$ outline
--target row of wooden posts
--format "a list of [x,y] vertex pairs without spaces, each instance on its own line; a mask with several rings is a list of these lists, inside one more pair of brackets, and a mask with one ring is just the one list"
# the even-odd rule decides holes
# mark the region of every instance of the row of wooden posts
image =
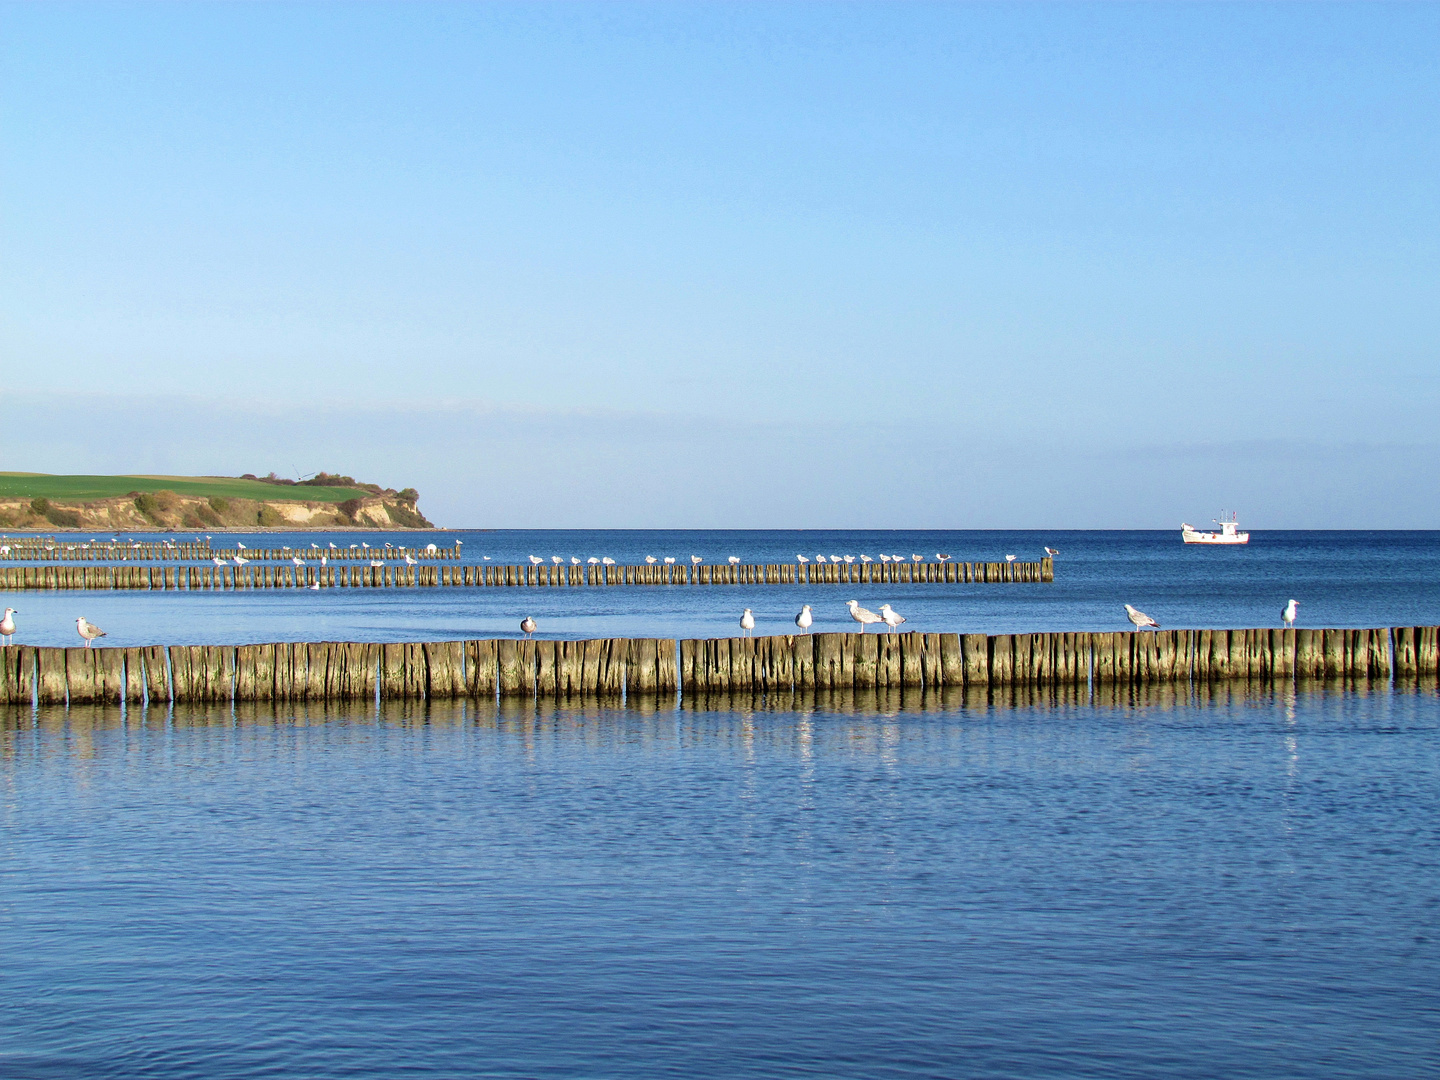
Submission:
[[225,566],[154,567],[140,566],[42,566],[0,567],[0,590],[88,589],[93,590],[225,590],[262,588],[349,587],[652,585],[679,584],[817,584],[1012,582],[1053,582],[1053,563],[1048,559],[1038,563],[946,563],[794,564],[583,566],[523,565],[415,566]]
[[369,547],[353,546],[332,548],[212,548],[207,541],[168,545],[152,543],[128,544],[45,544],[11,539],[0,542],[0,560],[15,562],[142,562],[153,561],[186,562],[207,561],[215,557],[231,560],[238,556],[258,561],[289,561],[295,557],[318,560],[321,556],[341,560],[402,559],[407,555],[418,560],[458,560],[462,552],[459,544],[445,548]]
[[0,647],[0,703],[303,701],[539,696],[619,698],[623,695],[913,687],[1075,686],[1321,678],[1359,680],[1438,675],[1436,626],[1339,630],[1182,630],[1151,633],[923,634],[827,634],[717,639],[480,640],[390,644],[343,642],[117,648]]

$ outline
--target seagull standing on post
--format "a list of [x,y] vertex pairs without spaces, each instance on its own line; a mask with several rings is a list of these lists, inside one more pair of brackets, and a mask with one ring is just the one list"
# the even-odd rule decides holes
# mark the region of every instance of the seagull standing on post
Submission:
[[798,628],[808,634],[813,623],[813,618],[811,605],[805,604],[795,618],[795,622]]
[[1052,558],[1060,554],[1059,550],[1044,546],[1043,550],[1047,556]]
[[520,628],[527,638],[531,637],[537,628],[537,624],[533,618],[527,615],[520,623]]
[[851,618],[861,625],[861,631],[863,635],[865,626],[883,621],[881,616],[867,609],[858,606],[858,601],[852,599],[846,602]]
[[890,604],[886,603],[880,607],[880,616],[883,621],[891,631],[898,630],[899,625],[907,621],[904,617],[900,615],[891,608]]
[[87,622],[84,617],[77,617],[77,630],[80,636],[84,639],[86,648],[90,648],[93,640],[100,637],[107,636],[106,632],[94,625]]
[[751,636],[756,624],[751,609],[747,608],[743,610],[740,625],[746,636]]
[[13,644],[13,636],[16,631],[16,625],[13,616],[19,613],[11,608],[6,607],[2,618],[0,618],[0,639],[4,639],[0,644],[8,645]]
[[1159,629],[1161,625],[1148,615],[1139,611],[1128,603],[1124,605],[1128,618],[1132,623],[1137,631],[1146,628]]
[[1299,601],[1291,598],[1282,612],[1282,619],[1286,628],[1292,628],[1297,618],[1298,612]]

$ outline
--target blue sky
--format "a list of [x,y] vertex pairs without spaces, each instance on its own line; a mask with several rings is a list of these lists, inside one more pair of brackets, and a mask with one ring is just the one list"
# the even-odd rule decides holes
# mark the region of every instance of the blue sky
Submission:
[[1234,506],[1256,527],[1440,527],[1435,426],[1440,385],[1440,6],[1330,5],[412,5],[21,5],[0,7],[0,384],[7,432],[0,468],[44,471],[345,472],[420,489],[430,516],[453,526],[1170,527]]

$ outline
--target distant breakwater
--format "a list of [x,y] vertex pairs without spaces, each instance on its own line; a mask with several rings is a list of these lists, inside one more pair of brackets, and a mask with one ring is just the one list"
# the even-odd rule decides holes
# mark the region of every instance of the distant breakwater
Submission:
[[415,643],[335,642],[117,648],[0,647],[0,704],[274,702],[543,697],[619,699],[623,696],[852,689],[1058,687],[1326,679],[1351,681],[1440,676],[1440,629],[1424,626],[1369,629],[1266,629],[988,635],[839,633],[709,639],[474,640]]
[[[1053,560],[1037,562],[943,563],[880,562],[845,564],[583,565],[360,565],[338,566],[325,565],[145,566],[40,565],[0,567],[0,590],[245,590],[265,588],[548,587],[642,585],[952,583],[1053,583]],[[355,554],[326,557],[365,560],[371,553]],[[458,557],[447,552],[426,555],[430,559]],[[256,561],[266,557],[246,551],[242,557]]]

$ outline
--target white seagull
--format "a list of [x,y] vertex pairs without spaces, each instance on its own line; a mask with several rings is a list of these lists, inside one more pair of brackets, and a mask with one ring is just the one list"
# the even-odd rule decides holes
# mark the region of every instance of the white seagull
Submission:
[[382,567],[386,564],[381,560],[372,559],[370,562],[370,566],[375,568]]
[[748,637],[754,631],[755,624],[755,619],[750,609],[746,608],[743,612],[740,621],[740,625]]
[[533,618],[527,615],[520,623],[520,628],[527,638],[531,637],[537,628],[537,624]]
[[1005,555],[1005,561],[1012,563],[1016,560],[1017,556],[1013,554],[1009,554]]
[[1060,553],[1058,549],[1055,549],[1045,546],[1043,550],[1047,556],[1052,557],[1056,556]]
[[[1291,598],[1282,612],[1282,620],[1287,628],[1293,627],[1298,614],[1299,601]],[[0,625],[0,629],[3,629],[3,625]]]
[[576,566],[581,565],[581,560],[577,557],[572,556],[570,560],[572,564]]
[[533,565],[537,565],[541,564],[544,560],[542,558],[532,555],[528,556],[529,560]]
[[411,555],[407,552],[404,556],[404,560],[407,565],[412,566],[418,565],[418,561]]
[[865,555],[860,556],[860,561],[865,564],[871,563],[874,561],[871,556]]
[[917,563],[924,562],[924,557],[919,554],[912,554],[912,560]]
[[608,557],[602,557],[601,561],[603,565],[610,566],[616,565],[616,561],[614,559],[607,556]]
[[728,562],[732,565],[737,565],[740,563],[740,559],[735,556],[728,557]]
[[852,599],[846,602],[851,618],[861,625],[861,631],[863,635],[865,626],[881,622],[883,617],[867,609],[858,606],[858,601]]
[[801,610],[797,615],[795,619],[795,624],[804,632],[808,634],[813,623],[813,618],[811,606],[807,604],[802,606]]
[[320,562],[322,566],[328,565],[328,556],[322,555],[320,559]]
[[899,625],[907,621],[904,617],[900,615],[891,608],[890,604],[886,603],[881,605],[880,612],[881,618],[892,631],[898,629]]
[[587,563],[593,565],[597,565],[600,563],[600,559],[592,556],[587,559]]
[[238,549],[242,550],[246,550],[246,544],[237,541],[236,545]]
[[948,554],[938,553],[937,551],[936,556],[937,560],[941,562],[946,562],[950,560],[952,556]]
[[801,554],[797,554],[797,561],[801,564],[807,564],[811,561],[809,558]]
[[1124,606],[1129,620],[1135,627],[1137,631],[1143,628],[1159,629],[1160,625],[1154,619],[1127,603]]
[[644,557],[646,563],[651,565],[655,564],[658,560],[653,556],[648,555]]
[[7,639],[0,643],[8,645],[13,643],[13,636],[16,631],[16,624],[13,617],[18,612],[11,608],[6,607],[2,618],[0,618],[0,639]]
[[300,567],[306,564],[305,563],[304,560],[298,556],[292,556],[291,561],[296,567]]
[[664,557],[663,562],[667,565],[673,565],[676,561],[675,557]]
[[240,555],[237,555],[232,558],[236,565],[246,565],[250,560]]
[[562,564],[564,560],[562,556],[555,555],[551,557],[552,563],[558,566]]
[[703,558],[697,555],[692,555],[690,558],[692,565],[697,565],[697,566],[703,562]]
[[855,556],[849,555],[843,556],[844,561],[847,565],[855,563]]
[[818,563],[826,563],[827,561],[826,557],[820,553],[815,556],[815,561]]
[[882,563],[888,563],[892,560],[890,556],[882,553],[879,557]]
[[306,588],[312,591],[319,591],[321,587],[318,581],[306,586]]
[[218,556],[212,556],[212,561],[215,565],[219,566],[223,566],[227,565],[224,559],[223,559]]
[[93,640],[100,637],[107,636],[106,632],[94,625],[87,622],[84,617],[77,617],[77,631],[84,640],[86,649],[90,647]]

